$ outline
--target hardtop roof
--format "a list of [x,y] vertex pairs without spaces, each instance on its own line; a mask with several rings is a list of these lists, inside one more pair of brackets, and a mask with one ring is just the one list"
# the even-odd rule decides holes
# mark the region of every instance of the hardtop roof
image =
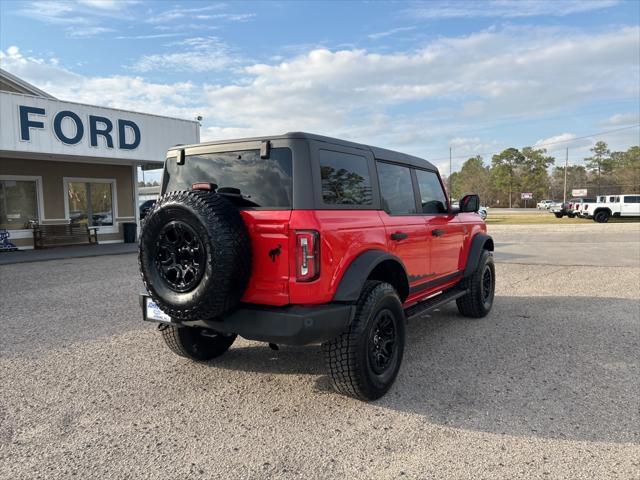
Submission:
[[289,132],[279,135],[219,140],[188,145],[180,145],[172,147],[170,150],[174,150],[199,146],[212,146],[230,143],[257,142],[258,141],[288,139],[300,139],[311,140],[353,148],[371,151],[376,159],[400,163],[419,168],[437,171],[437,167],[428,161],[418,157],[403,153],[387,149],[316,134],[304,132]]

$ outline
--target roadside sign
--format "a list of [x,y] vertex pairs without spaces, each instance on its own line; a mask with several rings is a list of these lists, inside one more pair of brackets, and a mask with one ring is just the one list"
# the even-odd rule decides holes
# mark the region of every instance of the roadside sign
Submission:
[[525,192],[521,193],[521,199],[525,200],[526,199],[532,199],[533,197],[533,193],[530,192],[524,193]]
[[573,189],[572,192],[572,196],[575,197],[585,197],[587,194],[587,189]]

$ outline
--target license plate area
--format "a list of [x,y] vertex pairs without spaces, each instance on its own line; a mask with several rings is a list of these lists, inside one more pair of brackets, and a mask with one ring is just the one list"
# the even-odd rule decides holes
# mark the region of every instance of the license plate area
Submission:
[[144,320],[149,321],[153,321],[165,323],[172,323],[171,317],[162,311],[154,301],[149,297],[145,296],[143,304],[143,314]]

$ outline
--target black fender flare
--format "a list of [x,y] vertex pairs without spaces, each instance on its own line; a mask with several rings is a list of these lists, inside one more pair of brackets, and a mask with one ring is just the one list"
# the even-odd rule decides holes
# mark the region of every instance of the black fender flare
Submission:
[[357,301],[366,281],[377,266],[386,261],[391,261],[396,263],[402,270],[404,277],[402,283],[406,282],[406,292],[398,292],[401,297],[408,295],[409,287],[409,282],[405,267],[402,261],[396,256],[381,250],[367,250],[356,257],[351,263],[344,273],[333,298],[334,302],[353,302]]
[[483,250],[494,251],[494,243],[492,237],[484,233],[478,233],[473,237],[469,251],[463,277],[467,277],[471,275],[475,272]]

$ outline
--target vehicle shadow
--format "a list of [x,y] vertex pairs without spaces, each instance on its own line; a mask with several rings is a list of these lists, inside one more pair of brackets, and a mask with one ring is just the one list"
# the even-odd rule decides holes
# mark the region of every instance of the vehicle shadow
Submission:
[[[412,319],[408,325],[405,358],[397,381],[387,395],[374,403],[385,408],[420,414],[430,423],[499,434],[608,442],[640,442],[638,428],[640,417],[637,407],[640,394],[639,330],[640,306],[637,300],[608,298],[548,297],[497,297],[493,312],[485,319],[469,319],[460,316],[453,304],[428,316]],[[316,389],[324,393],[329,387],[319,347],[285,347],[276,353],[263,346],[232,348],[224,362],[217,363],[215,367],[271,373],[323,375],[316,380]]]

